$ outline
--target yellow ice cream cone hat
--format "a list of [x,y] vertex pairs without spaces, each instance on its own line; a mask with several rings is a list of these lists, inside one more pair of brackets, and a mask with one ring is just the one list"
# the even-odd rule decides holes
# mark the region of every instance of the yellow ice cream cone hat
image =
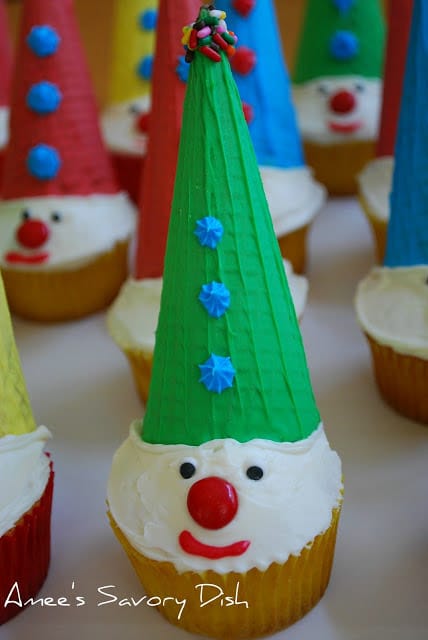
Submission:
[[34,431],[36,427],[22,371],[19,357],[13,333],[12,325],[2,279],[0,274],[0,437],[11,434],[18,435]]
[[150,92],[154,50],[158,0],[116,0],[115,5],[113,35],[112,66],[110,76],[109,100],[113,104],[124,102],[140,97],[148,96]]

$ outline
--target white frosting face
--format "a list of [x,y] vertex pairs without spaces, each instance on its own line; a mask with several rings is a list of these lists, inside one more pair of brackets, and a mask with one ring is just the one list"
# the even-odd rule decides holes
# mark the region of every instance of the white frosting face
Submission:
[[127,101],[109,106],[104,111],[101,118],[101,126],[104,139],[108,148],[113,151],[126,153],[137,156],[145,154],[147,145],[147,136],[139,131],[137,127],[138,116],[148,112],[150,108],[150,97],[142,97],[136,99]]
[[[119,294],[107,314],[107,326],[110,334],[117,344],[123,349],[140,349],[152,353],[155,345],[155,332],[157,327],[162,288],[162,278],[137,280],[130,278],[122,286]],[[284,260],[284,267],[298,318],[302,315],[306,302],[308,287],[308,282],[306,278],[293,273],[291,264]]]
[[260,167],[260,171],[266,196],[271,214],[275,232],[278,237],[296,230],[310,223],[326,201],[326,191],[324,187],[314,180],[310,169],[306,167],[287,169],[268,167]]
[[355,303],[358,320],[363,330],[379,343],[390,347],[399,353],[418,357],[424,359],[428,359],[428,265],[408,268],[396,268],[392,269],[383,267],[373,269],[365,279],[358,286]]
[[49,459],[43,452],[44,447],[51,434],[45,427],[40,427],[33,432],[23,435],[8,435],[0,438],[0,536],[10,530],[19,520],[41,497],[46,487],[50,475]]
[[[343,143],[358,140],[372,141],[376,139],[378,131],[382,90],[382,82],[378,79],[368,79],[357,76],[347,77],[326,77],[314,79],[308,82],[293,87],[293,96],[298,115],[299,127],[305,140],[320,144],[326,144]],[[338,93],[344,91],[353,95],[354,106],[346,111],[339,112],[332,109],[332,101]],[[348,101],[337,100],[343,106]]]
[[[292,555],[299,555],[306,545],[330,526],[333,509],[340,503],[342,484],[340,459],[330,448],[322,426],[308,438],[296,443],[279,443],[263,440],[254,440],[243,444],[231,439],[210,441],[200,446],[170,445],[150,445],[142,442],[139,436],[140,422],[131,425],[130,435],[114,456],[108,487],[108,502],[113,518],[132,546],[147,557],[161,561],[171,561],[179,572],[190,570],[201,571],[212,569],[220,573],[235,571],[244,572],[254,567],[264,570],[273,562],[283,563]],[[238,503],[237,512],[229,515],[228,522],[215,530],[195,521],[188,507],[188,497],[198,481],[214,477],[228,483],[228,492],[235,490]],[[195,474],[185,480],[180,473],[181,464],[191,462],[195,468]],[[247,477],[249,467],[259,467],[264,475],[259,481]],[[201,545],[196,552],[183,543],[183,533]],[[209,499],[202,488],[197,499],[204,509]],[[206,557],[214,549],[216,560]],[[231,548],[238,554],[232,557]]]
[[361,193],[368,205],[372,214],[381,221],[388,221],[390,213],[390,196],[392,184],[392,179],[394,167],[394,158],[390,156],[386,156],[372,160],[358,176],[358,180]]
[[[104,195],[31,198],[0,202],[0,266],[15,269],[48,270],[60,267],[67,269],[86,264],[101,254],[112,249],[116,243],[128,239],[134,231],[136,219],[136,209],[124,193],[113,195]],[[19,240],[18,232],[26,223],[23,217],[24,210],[30,217],[29,221],[41,221],[48,230],[48,238],[31,249]]]
[[8,140],[9,134],[9,108],[0,106],[0,149],[6,146]]

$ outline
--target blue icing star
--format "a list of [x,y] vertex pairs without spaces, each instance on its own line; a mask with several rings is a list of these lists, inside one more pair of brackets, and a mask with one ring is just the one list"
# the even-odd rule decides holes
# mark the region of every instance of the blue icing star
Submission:
[[234,378],[236,373],[231,361],[230,357],[224,357],[211,354],[207,361],[199,366],[201,373],[201,378],[199,379],[209,391],[220,394],[226,389],[232,387]]
[[230,305],[230,293],[224,284],[213,281],[211,283],[203,285],[198,299],[203,305],[211,317],[218,318],[222,316],[226,312]]
[[179,56],[178,58],[178,62],[175,70],[179,78],[183,83],[187,83],[189,75],[190,69],[190,65],[185,60],[185,56]]
[[138,20],[140,26],[143,30],[152,31],[156,29],[158,13],[156,9],[148,9],[140,13]]
[[137,72],[140,77],[145,80],[150,80],[152,76],[153,70],[154,55],[147,55],[141,59],[137,66]]
[[342,13],[344,13],[348,12],[355,3],[355,0],[333,0],[333,3],[336,8]]
[[61,159],[56,149],[44,144],[39,144],[30,149],[27,158],[27,167],[30,174],[40,180],[48,180],[57,176],[61,166]]
[[27,105],[31,110],[40,115],[46,115],[55,112],[58,108],[62,99],[62,94],[56,85],[46,81],[42,81],[32,85],[29,91],[28,90],[26,101]]
[[43,25],[41,26],[34,26],[31,30],[27,38],[27,44],[34,54],[39,57],[47,57],[56,53],[59,47],[61,40],[56,30],[48,25]]
[[215,249],[223,236],[224,230],[223,226],[219,220],[211,216],[208,216],[201,219],[196,222],[196,230],[194,232],[202,246],[206,246],[212,249]]
[[331,54],[336,60],[346,61],[354,58],[359,52],[359,39],[353,32],[344,30],[337,30],[330,40],[329,48]]

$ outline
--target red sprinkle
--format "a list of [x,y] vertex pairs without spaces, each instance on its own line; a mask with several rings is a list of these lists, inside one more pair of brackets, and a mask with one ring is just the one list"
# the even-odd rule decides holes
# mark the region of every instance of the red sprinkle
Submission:
[[194,50],[196,50],[198,46],[198,42],[197,31],[194,29],[192,29],[190,35],[188,45],[189,49]]
[[212,39],[219,47],[225,51],[227,51],[227,50],[229,46],[228,44],[220,34],[216,33],[212,36]]
[[204,46],[200,47],[199,50],[202,54],[211,60],[215,62],[219,62],[221,61],[221,57],[219,53],[215,51],[208,46]]

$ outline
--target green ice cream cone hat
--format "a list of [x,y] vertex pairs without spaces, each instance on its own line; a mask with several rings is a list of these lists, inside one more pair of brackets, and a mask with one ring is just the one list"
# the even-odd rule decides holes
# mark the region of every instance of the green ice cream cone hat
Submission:
[[145,443],[199,445],[210,440],[230,438],[242,443],[259,438],[276,442],[295,442],[309,437],[319,426],[320,420],[313,394],[300,333],[281,258],[239,95],[231,73],[228,56],[233,54],[234,36],[225,29],[224,13],[211,7],[203,6],[198,19],[184,34],[188,60],[192,58],[184,109],[183,122],[165,263],[164,280],[149,399],[141,437]]
[[0,438],[8,434],[18,435],[33,432],[36,428],[16,346],[12,326],[11,320],[2,279],[0,274]]
[[358,75],[367,78],[381,78],[382,72],[385,26],[380,0],[308,0],[300,42],[298,49],[294,78],[296,85],[316,78]]

